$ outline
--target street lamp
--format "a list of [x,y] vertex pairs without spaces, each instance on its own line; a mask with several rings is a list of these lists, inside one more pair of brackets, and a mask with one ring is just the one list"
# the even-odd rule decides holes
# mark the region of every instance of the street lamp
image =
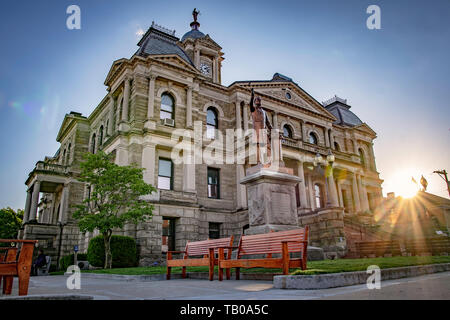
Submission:
[[[335,161],[335,157],[331,150],[329,148],[328,153],[326,159],[323,159],[321,155],[317,152],[315,157],[313,163],[315,167],[318,167],[319,174],[325,173],[325,181],[326,203],[326,207],[330,207],[331,203],[328,191],[328,175],[326,171],[329,166],[330,170],[330,174],[332,174],[333,164]],[[322,164],[324,167],[324,169],[322,169]]]

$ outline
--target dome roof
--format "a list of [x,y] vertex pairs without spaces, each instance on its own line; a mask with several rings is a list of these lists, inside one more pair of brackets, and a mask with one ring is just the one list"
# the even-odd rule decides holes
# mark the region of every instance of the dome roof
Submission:
[[201,38],[205,37],[205,33],[204,35],[201,31],[194,29],[190,31],[186,33],[185,33],[181,39],[181,42],[188,38],[195,39]]
[[323,103],[324,107],[332,114],[338,119],[334,123],[336,124],[348,126],[352,127],[357,126],[363,124],[363,122],[353,112],[348,109],[352,108],[347,104],[347,99],[342,99],[336,96]]

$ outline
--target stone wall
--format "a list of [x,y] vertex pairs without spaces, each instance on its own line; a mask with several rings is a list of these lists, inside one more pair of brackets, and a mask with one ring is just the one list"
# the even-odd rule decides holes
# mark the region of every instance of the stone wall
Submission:
[[344,229],[344,214],[342,208],[328,208],[312,214],[299,216],[299,225],[302,227],[309,226],[310,230],[309,239],[309,246],[320,247],[324,250],[325,258],[340,258],[346,255],[347,246]]

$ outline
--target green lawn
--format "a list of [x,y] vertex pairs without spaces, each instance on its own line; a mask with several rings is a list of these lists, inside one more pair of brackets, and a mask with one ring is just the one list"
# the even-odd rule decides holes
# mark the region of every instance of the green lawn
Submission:
[[[306,275],[358,271],[365,271],[369,265],[378,265],[381,269],[408,266],[446,263],[450,263],[450,256],[423,256],[415,257],[389,257],[361,259],[342,259],[334,260],[312,261],[307,263],[307,270],[299,270],[301,269],[291,270],[291,274]],[[151,267],[117,268],[111,269],[86,270],[81,272],[92,273],[131,275],[143,275],[166,274],[166,267],[160,266],[153,266]],[[244,273],[274,273],[281,274],[281,269],[274,269],[254,268],[252,269],[240,269]],[[188,272],[208,272],[208,267],[187,267]],[[181,273],[181,268],[173,267],[171,273]],[[52,272],[51,275],[60,275],[65,272]]]

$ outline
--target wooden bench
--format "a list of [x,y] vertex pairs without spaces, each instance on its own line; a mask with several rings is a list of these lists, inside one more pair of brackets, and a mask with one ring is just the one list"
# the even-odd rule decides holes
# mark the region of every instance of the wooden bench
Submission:
[[9,248],[4,256],[4,261],[0,261],[0,277],[3,277],[3,294],[9,295],[12,291],[13,277],[18,275],[19,283],[19,296],[27,295],[32,262],[33,253],[35,244],[39,241],[35,240],[8,240],[0,239],[0,243],[20,243],[21,247],[17,257],[17,248]]
[[[249,235],[242,235],[240,239],[238,247],[223,247],[219,248],[219,281],[223,281],[223,269],[226,269],[227,275],[227,279],[229,279],[228,274],[231,268],[236,268],[236,280],[240,279],[240,268],[281,268],[284,275],[288,274],[290,268],[297,268],[306,269],[309,226],[307,226],[303,229],[297,229],[285,231],[273,232],[265,234]],[[226,259],[224,256],[224,249],[237,248],[237,254],[236,259]],[[253,258],[247,259],[242,259],[243,256],[265,255],[267,257],[257,259]],[[291,258],[289,253],[300,253],[300,258]],[[280,257],[273,257],[273,254],[280,254]]]
[[370,256],[378,257],[382,257],[386,255],[397,256],[402,256],[402,250],[399,241],[395,240],[390,240],[388,241],[364,241],[355,243],[357,254],[359,258],[372,257]]
[[450,254],[450,239],[447,237],[443,237],[439,238],[427,238],[408,240],[405,241],[405,249],[407,253],[413,256],[420,255],[437,255]]
[[[182,267],[182,277],[186,279],[186,267],[195,266],[209,266],[209,280],[213,281],[214,267],[218,265],[218,260],[215,255],[218,254],[218,248],[226,246],[231,247],[233,243],[233,235],[232,237],[217,239],[212,239],[194,242],[189,242],[187,243],[184,251],[167,251],[167,280],[170,280],[171,272],[171,267]],[[175,253],[183,253],[183,259],[172,260],[172,255]],[[231,257],[231,249],[228,249],[227,258]],[[202,256],[202,258],[193,258],[197,256]],[[228,272],[228,279],[230,276]]]

